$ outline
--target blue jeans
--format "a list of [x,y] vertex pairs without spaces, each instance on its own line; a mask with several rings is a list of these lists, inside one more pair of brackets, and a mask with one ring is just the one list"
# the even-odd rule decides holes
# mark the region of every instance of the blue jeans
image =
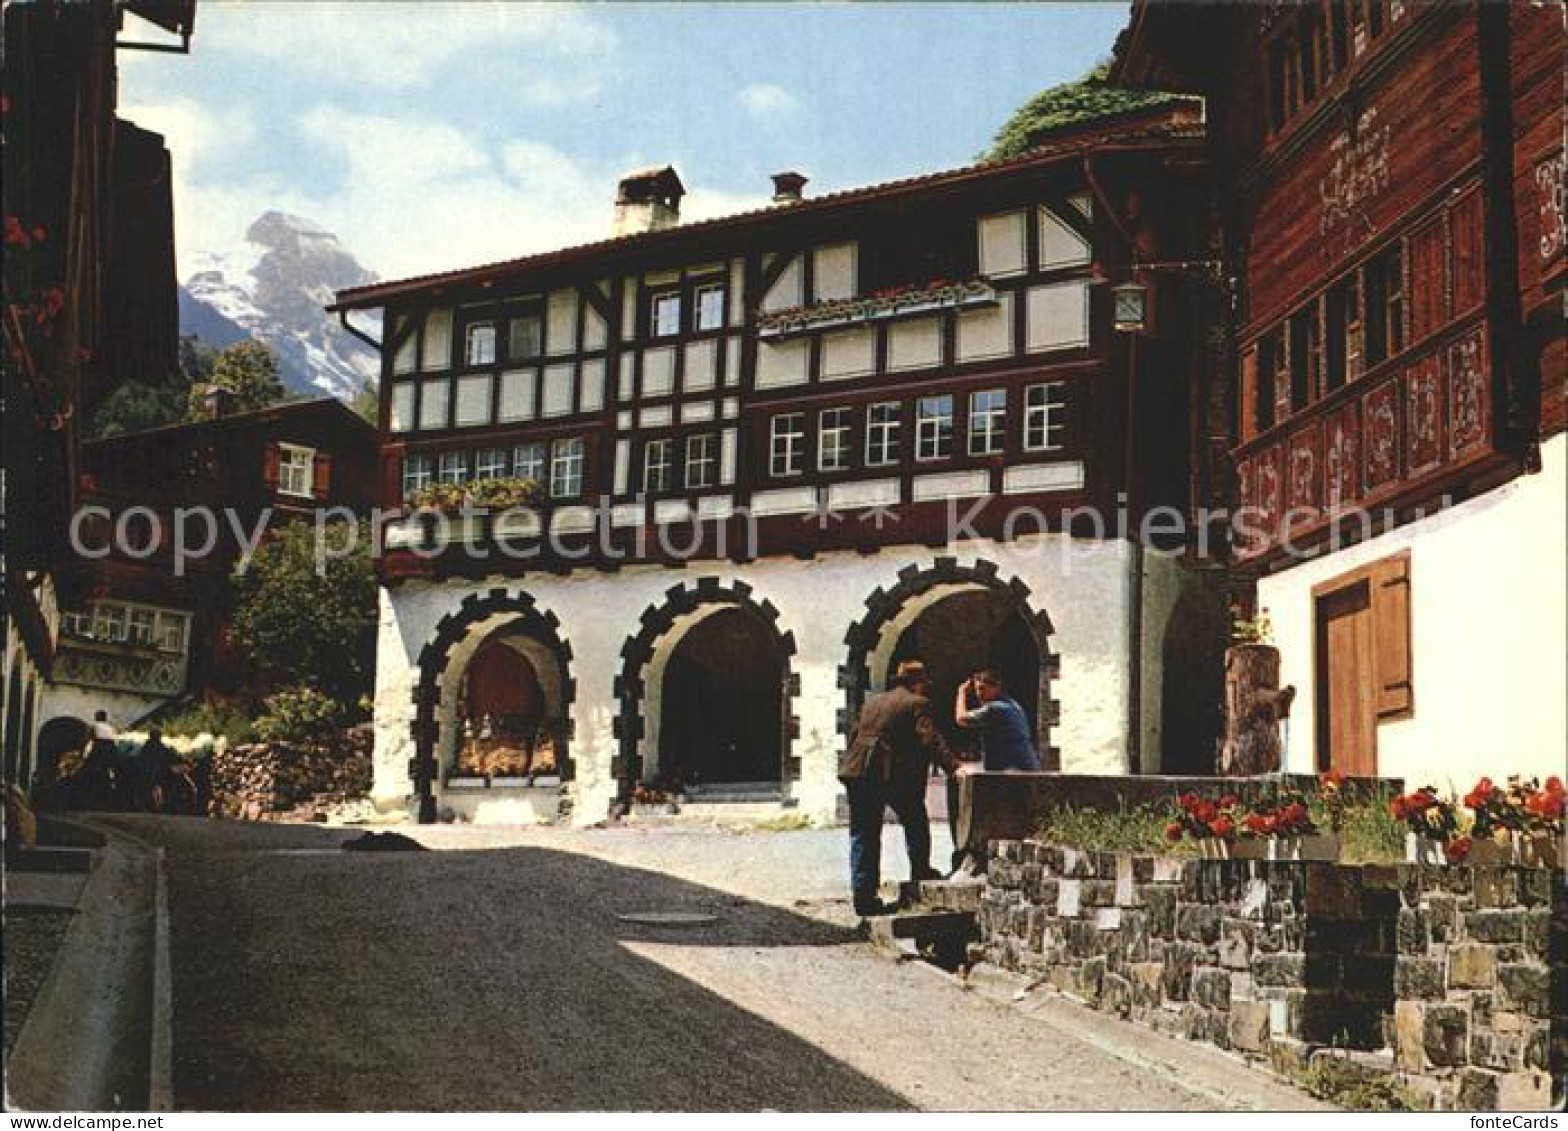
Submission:
[[852,894],[857,905],[877,900],[880,883],[881,844],[884,809],[891,806],[903,829],[912,880],[930,873],[931,836],[922,781],[914,786],[892,787],[870,780],[846,781],[850,819],[850,865]]

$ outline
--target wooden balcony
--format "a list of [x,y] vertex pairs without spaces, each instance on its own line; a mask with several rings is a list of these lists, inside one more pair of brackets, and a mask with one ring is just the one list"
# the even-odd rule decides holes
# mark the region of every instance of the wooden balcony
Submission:
[[1309,546],[1352,512],[1407,507],[1438,500],[1444,491],[1496,454],[1490,349],[1486,324],[1472,317],[1380,365],[1234,449],[1241,508],[1248,513],[1251,537],[1238,537],[1237,556],[1243,562],[1262,562],[1278,552],[1285,540],[1296,546]]

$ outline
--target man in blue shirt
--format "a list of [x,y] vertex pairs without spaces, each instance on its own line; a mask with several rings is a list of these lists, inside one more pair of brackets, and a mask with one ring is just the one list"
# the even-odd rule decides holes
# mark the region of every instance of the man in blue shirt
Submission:
[[984,668],[958,687],[954,718],[960,727],[980,731],[984,771],[1008,770],[1038,772],[1040,765],[1027,717],[1017,702],[1006,695],[1002,678],[993,670]]

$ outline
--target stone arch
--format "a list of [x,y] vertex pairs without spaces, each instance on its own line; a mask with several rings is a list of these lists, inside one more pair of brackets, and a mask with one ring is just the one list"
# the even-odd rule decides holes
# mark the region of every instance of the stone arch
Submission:
[[414,784],[420,823],[433,823],[436,818],[435,784],[439,770],[440,723],[445,685],[455,649],[476,637],[488,638],[501,629],[519,630],[556,663],[560,674],[559,694],[562,725],[558,763],[562,783],[572,779],[574,765],[569,751],[574,728],[571,713],[577,686],[571,675],[572,649],[560,631],[560,622],[553,612],[540,609],[531,594],[499,588],[466,597],[456,610],[441,619],[431,640],[422,648],[417,661],[419,676],[413,694],[416,715],[411,729],[416,751],[408,769]]
[[1060,658],[1050,647],[1054,628],[1047,613],[1032,606],[1030,586],[1016,577],[1004,580],[998,564],[981,558],[972,565],[961,565],[955,557],[943,556],[926,568],[911,564],[900,571],[892,588],[877,587],[865,600],[866,614],[848,628],[844,640],[848,650],[845,664],[839,669],[839,685],[846,697],[838,718],[838,732],[847,738],[871,689],[873,659],[889,657],[900,633],[887,631],[905,620],[913,622],[921,611],[953,593],[983,591],[996,594],[1014,609],[1032,637],[1040,656],[1040,668],[1036,739],[1043,769],[1059,769],[1061,752],[1051,741],[1051,729],[1060,722],[1060,705],[1050,692],[1060,673]]
[[40,728],[37,737],[37,764],[35,770],[35,780],[40,787],[49,785],[58,778],[60,763],[65,756],[83,751],[88,743],[91,731],[90,724],[84,719],[73,716],[57,716],[45,722]]
[[757,600],[750,585],[738,579],[727,584],[709,575],[688,584],[677,584],[666,590],[664,602],[649,605],[641,615],[639,631],[627,640],[621,651],[622,669],[612,688],[618,706],[612,729],[619,751],[612,764],[612,774],[618,783],[620,797],[624,799],[639,779],[643,768],[642,748],[650,730],[647,708],[656,656],[678,644],[683,635],[709,615],[725,609],[741,610],[754,618],[772,636],[782,656],[785,675],[784,691],[790,708],[781,711],[781,769],[784,783],[799,779],[800,759],[791,753],[792,742],[799,737],[799,719],[792,707],[800,692],[800,679],[792,664],[797,650],[794,633],[781,627],[779,610],[768,599]]

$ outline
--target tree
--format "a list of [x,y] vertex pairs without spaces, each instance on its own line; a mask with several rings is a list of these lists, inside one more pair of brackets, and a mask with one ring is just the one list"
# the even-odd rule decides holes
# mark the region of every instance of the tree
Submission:
[[210,386],[226,389],[233,397],[234,411],[250,411],[267,407],[286,399],[287,391],[279,374],[276,359],[270,347],[261,341],[247,340],[235,343],[219,352],[213,366],[210,382],[193,386],[190,395],[189,417],[193,420],[205,419],[210,415],[204,398]]
[[978,156],[981,161],[1003,160],[1020,156],[1040,144],[1051,131],[1067,126],[1185,100],[1182,96],[1166,92],[1128,89],[1108,83],[1109,63],[1101,63],[1080,80],[1050,88],[1034,96],[1014,113],[994,138],[991,147]]
[[353,397],[349,403],[350,408],[363,419],[374,426],[379,426],[379,386],[375,381],[371,381]]
[[231,638],[248,660],[274,686],[315,687],[350,708],[372,689],[377,612],[377,591],[367,526],[342,523],[329,524],[321,539],[328,552],[319,550],[315,524],[301,519],[279,527],[265,537],[252,558],[234,577],[235,611]]

